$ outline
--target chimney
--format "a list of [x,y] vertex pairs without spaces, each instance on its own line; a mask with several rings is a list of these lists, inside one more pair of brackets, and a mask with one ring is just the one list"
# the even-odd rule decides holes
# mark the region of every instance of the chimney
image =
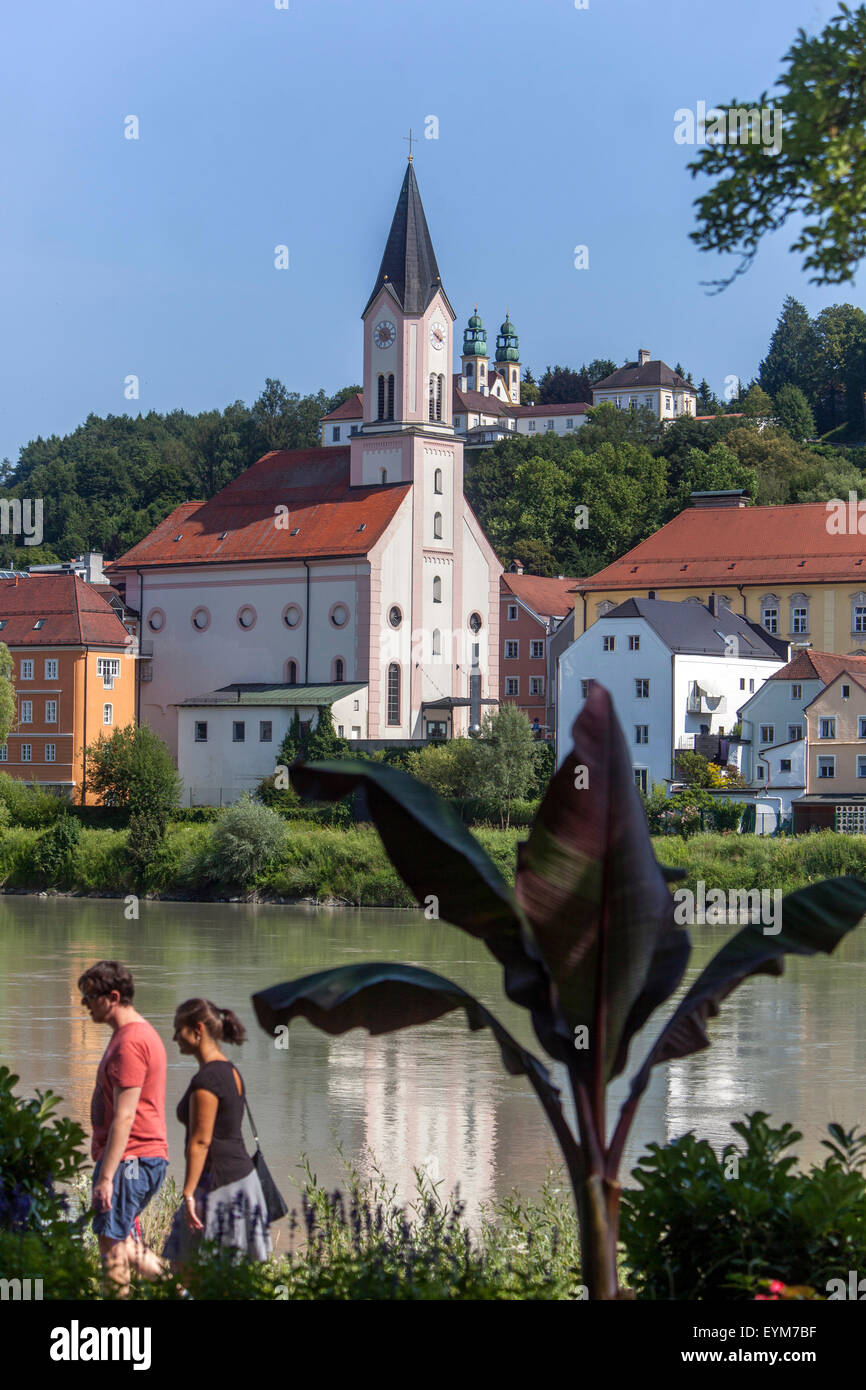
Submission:
[[733,507],[742,508],[748,506],[748,495],[745,489],[729,489],[727,490],[692,492],[689,497],[690,505],[696,508],[729,508]]
[[650,359],[650,352],[648,349],[640,348],[638,355],[638,366],[643,367]]
[[730,613],[730,605],[722,595],[711,593],[708,597],[707,606],[711,616],[715,618],[721,618],[723,610]]

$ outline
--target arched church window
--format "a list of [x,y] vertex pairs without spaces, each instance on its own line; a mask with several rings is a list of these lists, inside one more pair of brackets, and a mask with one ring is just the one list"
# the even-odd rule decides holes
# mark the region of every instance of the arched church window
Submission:
[[292,685],[297,684],[297,664],[295,660],[289,660],[286,664],[286,683]]
[[383,373],[378,374],[378,419],[382,421],[385,417],[385,377]]
[[474,364],[470,361],[468,361],[465,366],[465,374],[467,381],[467,385],[470,385],[473,379],[474,373]]
[[433,532],[434,538],[441,539],[443,534],[442,527],[442,516],[441,512],[437,512],[434,514],[433,525]]
[[433,422],[436,418],[435,409],[436,411],[436,375],[431,373],[429,377],[428,390],[428,419]]
[[434,576],[433,581],[433,603],[442,603],[442,580],[440,576]]
[[395,386],[395,378],[392,372],[388,376],[387,410],[387,420],[394,420]]
[[333,666],[333,678],[336,683],[342,683],[344,679],[345,664],[342,658],[335,658]]
[[432,635],[432,656],[441,656],[441,634],[439,629],[434,629]]
[[436,419],[440,421],[443,419],[444,385],[445,379],[443,374],[439,374],[437,378],[437,410]]
[[392,663],[388,666],[387,679],[387,725],[400,725],[400,667],[398,663]]
[[382,485],[387,484],[387,469],[383,467],[380,471],[380,481]]
[[443,480],[442,470],[438,467],[434,473],[434,493],[438,494],[442,494],[443,490],[442,484]]

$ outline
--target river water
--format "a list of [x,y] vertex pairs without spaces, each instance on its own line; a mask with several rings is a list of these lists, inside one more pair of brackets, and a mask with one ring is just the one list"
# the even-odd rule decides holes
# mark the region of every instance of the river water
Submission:
[[[360,1030],[332,1039],[300,1019],[291,1024],[288,1049],[280,1050],[256,1023],[249,996],[258,989],[341,963],[368,960],[401,960],[435,970],[477,995],[525,1045],[540,1054],[524,1012],[503,998],[500,968],[479,942],[418,912],[213,904],[141,903],[139,921],[126,920],[122,900],[80,900],[7,896],[0,898],[0,1058],[20,1076],[19,1094],[49,1088],[63,1096],[62,1111],[87,1127],[94,1073],[110,1033],[92,1022],[80,1004],[75,981],[84,968],[101,958],[118,958],[131,967],[137,984],[136,1005],[162,1035],[169,1057],[167,1106],[172,1173],[182,1181],[182,1130],[173,1113],[195,1063],[180,1056],[171,1040],[173,1009],[182,999],[200,994],[236,1011],[250,1030],[248,1041],[237,1052],[268,1164],[291,1204],[298,1200],[302,1154],[328,1188],[342,1184],[344,1171],[336,1148],[366,1173],[374,1162],[404,1200],[414,1191],[413,1166],[421,1165],[448,1190],[458,1187],[472,1219],[482,1204],[518,1189],[527,1196],[536,1193],[555,1154],[555,1141],[527,1081],[507,1075],[489,1033],[471,1034],[459,1016],[373,1039]],[[756,1108],[794,1124],[805,1136],[798,1150],[805,1162],[823,1156],[820,1141],[831,1119],[849,1126],[864,1121],[863,1081],[866,1064],[866,928],[860,926],[831,957],[789,960],[783,978],[757,977],[732,994],[711,1026],[711,1049],[655,1071],[625,1155],[625,1180],[642,1148],[692,1130],[719,1146],[735,1137],[729,1123]],[[687,984],[735,928],[696,925]],[[648,1029],[631,1049],[633,1071],[656,1030]],[[614,1116],[626,1088],[621,1078],[612,1089]]]

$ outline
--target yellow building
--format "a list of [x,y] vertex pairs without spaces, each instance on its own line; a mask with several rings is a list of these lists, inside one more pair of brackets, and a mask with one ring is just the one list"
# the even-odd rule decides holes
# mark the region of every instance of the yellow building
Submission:
[[578,581],[575,586],[574,637],[628,597],[707,603],[711,594],[720,597],[733,611],[764,627],[767,632],[792,643],[792,656],[799,647],[841,654],[866,654],[866,539],[857,529],[856,517],[850,526],[840,521],[840,504],[816,503],[759,507],[747,506],[744,492],[692,493],[692,505],[618,560],[592,576]]
[[807,725],[807,762],[806,795],[866,793],[866,675],[843,671],[815,697],[805,710]]

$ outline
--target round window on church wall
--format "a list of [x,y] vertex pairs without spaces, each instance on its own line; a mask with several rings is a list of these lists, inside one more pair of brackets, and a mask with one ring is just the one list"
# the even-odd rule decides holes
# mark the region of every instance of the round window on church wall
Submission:
[[197,607],[192,614],[192,625],[199,631],[204,631],[209,627],[211,618],[209,610],[204,607]]
[[392,628],[398,629],[401,625],[403,616],[400,608],[395,605],[390,608],[389,613],[389,622]]
[[474,611],[470,616],[469,621],[469,626],[472,632],[475,633],[479,632],[482,626],[482,620],[480,614]]
[[155,608],[148,614],[147,621],[148,626],[152,631],[157,632],[161,631],[165,624],[165,615],[163,610],[159,608]]
[[237,620],[240,626],[247,630],[251,629],[255,624],[257,616],[254,608],[249,605],[245,605],[238,611]]
[[349,618],[349,611],[346,605],[342,603],[337,603],[332,608],[330,612],[330,620],[335,627],[341,628],[345,626]]
[[300,624],[302,617],[302,613],[300,607],[295,604],[289,604],[283,611],[282,617],[286,626],[290,628],[295,628]]

